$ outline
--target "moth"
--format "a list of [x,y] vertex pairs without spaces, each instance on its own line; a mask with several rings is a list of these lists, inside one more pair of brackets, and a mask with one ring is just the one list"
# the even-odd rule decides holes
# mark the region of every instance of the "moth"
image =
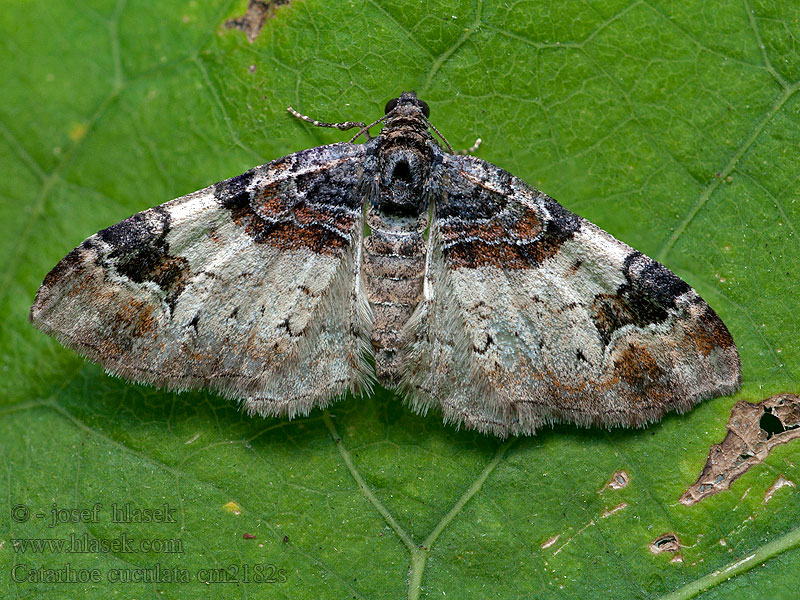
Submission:
[[[673,410],[684,412],[703,399],[733,393],[741,384],[741,361],[728,329],[706,302],[675,274],[502,169],[476,157],[456,154],[435,141],[428,106],[412,91],[387,102],[384,116],[372,123],[320,123],[294,113],[315,125],[360,130],[353,140],[300,151],[140,213],[91,236],[61,260],[43,281],[29,315],[35,327],[123,378],[176,390],[207,388],[239,401],[248,414],[293,417],[327,405],[347,392],[368,393],[375,382],[393,389],[419,414],[437,407],[446,422],[498,436],[533,434],[541,425],[564,422],[587,426],[642,426]],[[380,134],[371,138],[368,129],[382,123]]]

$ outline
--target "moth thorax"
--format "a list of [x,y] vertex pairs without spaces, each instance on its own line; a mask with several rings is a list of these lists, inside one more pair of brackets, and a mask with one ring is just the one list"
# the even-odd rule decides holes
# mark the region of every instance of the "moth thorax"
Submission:
[[427,200],[424,193],[425,184],[430,174],[430,161],[422,151],[412,147],[396,147],[384,153],[381,157],[379,184],[379,193],[376,199],[376,206],[383,214],[403,216],[418,216],[427,209]]

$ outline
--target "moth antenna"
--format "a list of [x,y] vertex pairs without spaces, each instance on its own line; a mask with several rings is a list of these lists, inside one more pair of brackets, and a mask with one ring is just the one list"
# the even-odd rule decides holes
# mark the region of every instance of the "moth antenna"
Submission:
[[357,127],[361,128],[360,129],[357,135],[349,141],[352,142],[363,133],[365,133],[368,141],[371,137],[368,130],[372,126],[371,124],[368,128],[364,122],[356,122],[352,121],[333,123],[318,121],[300,113],[288,105],[287,111],[294,116],[299,119],[309,123],[317,127],[322,127],[333,128],[344,131]]
[[468,155],[474,153],[482,143],[482,140],[479,136],[471,147],[457,151],[456,154],[461,155]]
[[440,138],[448,148],[451,154],[456,154],[452,147],[447,140],[429,120],[423,114],[423,118],[427,124]]
[[350,143],[354,142],[360,135],[365,134],[368,141],[371,137],[369,130],[370,128],[385,120],[390,115],[385,115],[380,118],[376,120],[369,125],[366,125],[363,123],[360,124],[362,128],[354,137],[349,140],[349,144]]

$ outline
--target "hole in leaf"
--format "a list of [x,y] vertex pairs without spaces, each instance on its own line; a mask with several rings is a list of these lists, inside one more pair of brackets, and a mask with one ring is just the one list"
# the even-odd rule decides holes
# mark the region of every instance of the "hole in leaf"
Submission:
[[760,428],[767,433],[767,439],[770,439],[774,434],[782,433],[786,430],[780,419],[771,413],[767,407],[765,407],[759,423]]
[[651,542],[649,548],[652,553],[657,554],[665,552],[675,553],[679,551],[681,546],[679,539],[674,533],[668,533],[660,536]]

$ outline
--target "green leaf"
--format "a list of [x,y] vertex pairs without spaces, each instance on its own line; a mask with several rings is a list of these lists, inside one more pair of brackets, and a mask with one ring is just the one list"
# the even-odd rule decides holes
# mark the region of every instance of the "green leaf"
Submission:
[[[729,2],[350,2],[296,1],[276,9],[253,44],[224,21],[244,13],[246,2],[9,1],[0,13],[1,98],[0,191],[0,368],[0,498],[0,596],[11,598],[184,598],[188,597],[451,598],[693,597],[711,598],[794,597],[800,556],[798,488],[786,485],[765,503],[765,493],[779,476],[800,483],[800,444],[783,445],[724,492],[688,508],[677,500],[700,472],[711,444],[720,441],[734,400],[798,390],[800,296],[797,292],[800,214],[800,9],[790,0]],[[514,173],[677,272],[703,295],[727,323],[741,351],[745,385],[736,397],[716,399],[644,430],[582,430],[564,425],[506,443],[443,426],[438,414],[417,417],[387,392],[345,401],[296,421],[251,419],[212,393],[171,394],[112,378],[30,327],[26,314],[45,272],[86,236],[127,216],[296,150],[349,137],[298,122],[284,111],[288,104],[323,121],[380,117],[385,100],[412,87],[431,105],[433,121],[454,147],[468,147],[479,135],[484,141],[478,155]],[[174,522],[114,523],[112,505],[165,510]],[[666,532],[678,536],[682,561],[648,551],[649,543]],[[74,548],[22,549],[20,540],[67,539]],[[99,577],[99,583],[51,581],[39,567],[59,570],[49,576]],[[95,547],[124,537],[156,549]],[[617,470],[631,480],[625,489],[603,488]],[[49,526],[54,506],[68,522]],[[225,574],[237,583],[198,583]]]

